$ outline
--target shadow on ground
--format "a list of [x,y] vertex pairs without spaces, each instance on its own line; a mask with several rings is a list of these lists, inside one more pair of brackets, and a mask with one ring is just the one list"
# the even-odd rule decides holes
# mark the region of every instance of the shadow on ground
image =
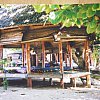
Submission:
[[[62,88],[60,82],[52,82],[52,85],[49,81],[37,80],[33,80],[32,83],[32,88],[42,88],[46,87],[49,88]],[[27,80],[23,79],[21,80],[9,80],[8,83],[8,88],[9,86],[18,87],[27,87]],[[65,89],[72,87],[72,84],[68,83],[65,83],[65,85],[64,83]],[[84,87],[84,85],[82,84],[77,84],[77,87]]]

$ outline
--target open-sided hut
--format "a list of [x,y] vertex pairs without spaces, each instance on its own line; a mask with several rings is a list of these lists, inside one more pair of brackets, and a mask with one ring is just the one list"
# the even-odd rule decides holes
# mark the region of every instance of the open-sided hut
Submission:
[[[88,38],[85,27],[80,28],[74,27],[60,29],[61,26],[59,25],[45,24],[46,25],[40,24],[29,24],[27,25],[22,25],[9,27],[3,28],[0,29],[0,56],[2,59],[2,49],[5,48],[9,48],[13,47],[15,48],[17,47],[22,48],[22,63],[24,67],[26,64],[27,69],[27,73],[24,78],[27,78],[28,86],[32,86],[32,79],[30,79],[35,77],[50,78],[54,78],[56,77],[61,79],[61,83],[64,88],[64,84],[63,79],[65,78],[69,78],[73,80],[74,86],[76,86],[76,78],[81,77],[86,77],[88,87],[91,87],[90,77],[89,60],[89,43]],[[83,52],[84,50],[85,68],[85,72],[81,71],[74,71],[73,68],[72,61],[73,53],[73,49],[71,48],[79,48],[82,47]],[[52,71],[50,72],[45,73],[43,70],[45,70],[45,65],[46,58],[45,58],[48,53],[50,54],[50,61],[53,62],[60,62],[59,68],[57,72],[56,73]],[[39,66],[39,59],[41,59],[41,68],[44,68],[44,69],[38,71],[40,71],[39,73],[31,72],[31,67],[32,65]],[[71,71],[64,71],[63,61],[65,61],[67,65],[67,58],[69,59]],[[23,74],[17,74],[15,75],[11,74],[11,75],[7,77],[23,77]],[[32,49],[34,52],[35,50],[35,57],[32,58],[30,53]],[[3,77],[3,73],[2,76],[0,73],[0,77]],[[52,67],[52,64],[49,66]],[[49,69],[52,70],[54,69]]]

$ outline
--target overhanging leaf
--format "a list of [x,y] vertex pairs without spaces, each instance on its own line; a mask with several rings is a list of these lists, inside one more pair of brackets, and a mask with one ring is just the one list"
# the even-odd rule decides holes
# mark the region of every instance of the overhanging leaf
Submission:
[[97,24],[96,20],[93,19],[90,23],[90,28],[96,28]]
[[88,8],[87,12],[86,13],[87,16],[90,17],[94,16],[96,12],[97,11],[92,11],[92,8]]
[[87,18],[86,13],[83,13],[82,16],[83,19],[86,19]]
[[92,6],[92,10],[95,11],[98,9],[99,9],[99,4],[95,4]]
[[54,5],[49,5],[49,6],[51,10],[55,10],[60,9],[60,6],[56,4],[52,4]]
[[68,23],[67,22],[65,26],[68,27],[72,26],[72,24],[73,23],[69,22]]
[[78,12],[77,14],[77,18],[82,18],[82,12]]
[[45,11],[46,5],[45,4],[42,4],[38,5],[33,5],[33,7],[34,7],[36,12],[40,13],[44,11]]
[[69,4],[65,4],[61,6],[61,9],[71,9],[72,7],[73,6]]
[[76,24],[79,28],[80,28],[83,23],[81,19],[77,19]]
[[63,12],[64,16],[65,14],[68,19],[72,19],[72,11],[68,10],[64,10]]
[[88,29],[86,29],[88,34],[92,33],[96,31],[96,27],[91,28],[90,25],[92,23],[88,23],[87,28]]
[[49,15],[49,21],[53,24],[57,24],[61,22],[62,18],[62,16],[63,10],[59,10],[59,11],[54,12],[55,18],[51,18],[54,16],[51,15],[51,17]]
[[100,35],[100,24],[99,24],[96,29],[96,33],[99,33]]

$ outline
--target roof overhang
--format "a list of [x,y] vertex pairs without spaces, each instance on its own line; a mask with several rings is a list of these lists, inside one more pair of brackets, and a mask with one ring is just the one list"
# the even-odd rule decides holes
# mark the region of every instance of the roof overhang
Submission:
[[[54,35],[58,35],[59,39],[60,37],[60,41],[65,42],[70,41],[86,41],[87,37],[86,28],[82,27],[82,28],[73,27],[67,28],[63,28],[61,31],[60,28],[62,26],[58,25],[53,25],[49,23],[45,24],[46,25],[42,24],[34,24],[22,25],[9,27],[3,28],[0,29],[0,45],[6,45],[8,48],[8,45],[12,47],[11,45],[13,45],[15,47],[20,47],[19,45],[23,44],[21,43],[25,43],[30,42],[28,43],[36,42],[40,42],[44,41],[51,42],[55,42],[55,37],[54,39]],[[62,33],[59,35],[57,34],[59,34],[60,31]],[[60,42],[58,41],[56,41],[56,42]],[[71,36],[68,36],[69,35]]]

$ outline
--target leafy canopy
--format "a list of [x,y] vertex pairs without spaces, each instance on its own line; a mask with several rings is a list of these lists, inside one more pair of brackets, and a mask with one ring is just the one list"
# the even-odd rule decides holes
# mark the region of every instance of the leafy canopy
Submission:
[[36,12],[40,13],[41,12],[46,12],[48,16],[48,21],[52,23],[53,24],[57,24],[61,23],[62,25],[62,29],[63,27],[78,26],[80,28],[81,26],[85,26],[86,28],[86,30],[88,34],[92,33],[96,33],[97,37],[97,39],[100,39],[100,4],[79,4],[79,5],[74,4],[68,5],[70,4],[60,5],[57,4],[53,5],[49,5],[42,4],[38,5],[33,5],[34,8]]

